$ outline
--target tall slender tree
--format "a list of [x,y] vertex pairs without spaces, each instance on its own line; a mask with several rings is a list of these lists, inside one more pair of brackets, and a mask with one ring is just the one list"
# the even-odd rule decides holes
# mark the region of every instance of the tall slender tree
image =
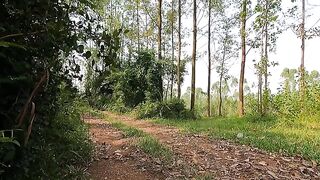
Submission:
[[174,23],[175,17],[174,8],[174,4],[175,0],[172,0],[171,3],[171,43],[172,49],[171,47],[172,52],[171,50],[172,67],[171,77],[170,81],[171,79],[170,90],[170,99],[174,98],[173,97],[173,92],[174,76],[174,53],[175,49],[174,42]]
[[193,0],[193,42],[192,59],[192,69],[191,86],[191,92],[190,109],[193,110],[194,110],[195,100],[195,80],[196,62],[196,53],[197,35],[197,1],[195,0]]
[[241,39],[241,64],[239,86],[239,112],[238,112],[240,117],[244,115],[244,76],[245,72],[246,54],[246,28],[247,12],[247,8],[248,0],[243,0],[241,6],[240,21],[241,19],[241,29],[240,33]]
[[210,117],[211,115],[211,8],[212,10],[211,0],[208,0],[208,77],[207,94],[207,116]]
[[178,0],[178,50],[177,67],[177,98],[180,99],[181,95],[181,71],[180,73],[181,61],[181,30],[181,0]]
[[[162,58],[161,49],[162,51],[162,35],[161,37],[162,33],[162,0],[158,0],[158,60],[161,60]],[[161,96],[162,98],[160,99],[163,99],[163,91],[162,89],[164,88],[161,88],[161,92],[160,90]],[[161,77],[161,82],[159,82],[161,86],[162,87],[163,87],[163,82]],[[159,70],[162,71],[162,68]]]
[[305,0],[302,0],[302,18],[301,16],[302,21],[300,27],[301,46],[301,56],[300,73],[300,90],[301,100],[304,101],[305,89],[306,88],[305,85],[305,68],[304,64],[305,58]]

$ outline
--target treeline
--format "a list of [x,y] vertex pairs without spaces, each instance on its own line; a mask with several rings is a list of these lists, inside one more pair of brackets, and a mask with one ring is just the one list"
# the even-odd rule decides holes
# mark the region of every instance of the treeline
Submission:
[[[275,52],[279,35],[289,29],[295,29],[297,37],[301,39],[301,51],[302,55],[301,65],[297,71],[299,99],[296,103],[298,108],[304,106],[302,102],[307,101],[309,88],[315,84],[311,85],[306,79],[307,73],[304,66],[304,48],[305,40],[319,36],[319,28],[315,25],[310,28],[305,28],[306,14],[305,1],[299,2],[293,1],[285,5],[290,6],[284,8],[282,0],[262,0],[257,2],[248,0],[212,1],[161,1],[136,0],[130,1],[111,1],[106,2],[104,9],[104,21],[110,28],[110,32],[120,28],[125,30],[120,36],[121,46],[119,50],[118,65],[110,74],[105,74],[97,79],[104,80],[94,84],[104,84],[105,94],[91,94],[90,83],[100,75],[89,72],[85,75],[88,79],[85,89],[86,94],[93,99],[98,97],[105,100],[94,102],[104,102],[100,106],[107,105],[114,109],[118,107],[133,109],[139,105],[149,101],[164,101],[174,99],[181,100],[181,84],[190,82],[183,82],[183,78],[187,70],[185,64],[191,62],[191,82],[187,94],[183,95],[183,99],[190,110],[199,114],[209,116],[232,116],[236,110],[238,116],[253,114],[261,116],[274,115],[275,99],[282,91],[276,94],[272,94],[269,87],[269,77],[273,66],[277,66],[279,62],[274,61],[268,57]],[[154,62],[158,67],[156,73],[159,73],[159,86],[154,91],[161,93],[154,99],[150,98],[143,98],[137,101],[134,107],[124,99],[130,99],[130,93],[135,92],[142,94],[142,97],[146,97],[150,90],[129,84],[133,81],[140,81],[135,77],[122,73],[134,71],[136,75],[142,72],[134,68],[139,66],[140,53],[148,53],[155,58]],[[199,58],[208,60],[208,77],[202,77],[208,79],[208,88],[205,93],[195,88],[196,63]],[[251,88],[246,82],[245,69],[247,63],[247,56],[251,55],[252,50],[258,52],[259,56],[255,61],[254,68],[256,76],[256,89]],[[234,61],[241,59],[240,77],[232,77],[229,71]],[[198,39],[207,37],[207,49],[205,54],[199,54]],[[90,57],[95,61],[94,65],[87,64],[87,69],[98,69],[102,67],[97,59]],[[217,72],[219,80],[211,85],[211,81],[212,71]],[[129,79],[111,77],[118,72]],[[186,52],[188,44],[192,44],[192,52]],[[119,88],[119,82],[130,91]],[[148,83],[147,79],[141,79],[140,83]],[[201,20],[208,18],[206,24]],[[238,58],[239,50],[242,54]],[[283,19],[290,20],[284,23]],[[231,106],[227,111],[226,106]],[[99,91],[93,89],[93,93]],[[149,73],[145,71],[145,76]],[[88,48],[95,46],[89,45]],[[202,97],[206,96],[206,100]]]

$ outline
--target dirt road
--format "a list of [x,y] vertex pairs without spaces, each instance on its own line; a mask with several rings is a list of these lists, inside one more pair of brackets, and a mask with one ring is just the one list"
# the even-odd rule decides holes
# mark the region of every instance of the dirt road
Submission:
[[149,121],[139,120],[122,115],[118,115],[109,112],[105,112],[107,118],[121,122],[127,125],[141,130],[149,134],[171,149],[174,153],[175,157],[175,166],[171,166],[165,165],[144,153],[134,146],[134,138],[124,138],[121,132],[111,127],[107,122],[100,119],[86,119],[90,126],[90,132],[93,140],[97,147],[97,160],[92,163],[89,169],[92,179],[124,179],[128,180],[133,179],[191,179],[203,177],[217,179],[320,179],[319,167],[315,162],[303,160],[301,157],[287,157],[280,155],[272,154],[256,149],[222,140],[212,140],[205,136],[183,134],[178,129],[171,127],[155,124]]

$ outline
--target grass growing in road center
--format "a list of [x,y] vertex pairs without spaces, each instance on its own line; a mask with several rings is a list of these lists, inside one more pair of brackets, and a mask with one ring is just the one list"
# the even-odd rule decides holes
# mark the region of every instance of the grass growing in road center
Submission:
[[123,132],[125,137],[142,137],[147,135],[143,132],[143,131],[126,125],[120,122],[111,122],[111,125],[117,129]]
[[139,129],[129,126],[121,122],[116,120],[109,117],[105,117],[106,120],[110,122],[113,127],[123,132],[125,137],[135,137],[139,138],[137,143],[136,146],[140,149],[144,151],[146,153],[156,158],[166,161],[164,162],[168,162],[172,160],[172,154],[171,150],[162,144],[155,138],[149,135],[143,131]]
[[142,149],[145,153],[149,154],[154,157],[162,159],[166,161],[170,161],[172,158],[172,153],[168,148],[163,145],[156,139],[150,136],[145,136],[140,139],[137,145],[140,149]]

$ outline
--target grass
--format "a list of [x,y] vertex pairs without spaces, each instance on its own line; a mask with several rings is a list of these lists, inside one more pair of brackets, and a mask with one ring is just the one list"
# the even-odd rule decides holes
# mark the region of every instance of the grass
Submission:
[[172,153],[168,148],[163,145],[156,139],[150,136],[145,136],[139,140],[137,146],[141,149],[146,153],[154,157],[159,158],[163,160],[165,160],[165,162],[168,162],[172,160]]
[[127,137],[141,137],[146,136],[146,135],[143,131],[126,125],[120,122],[111,122],[111,125],[117,129],[123,132],[126,138]]
[[156,139],[148,134],[141,130],[127,125],[121,122],[114,119],[109,118],[111,117],[106,117],[105,119],[110,122],[113,127],[123,132],[126,138],[127,137],[135,137],[139,138],[136,145],[138,148],[142,150],[146,153],[156,158],[158,158],[164,161],[165,162],[170,162],[172,159],[172,154],[171,150],[162,144]]
[[[169,125],[177,127],[188,133],[197,134],[205,134],[212,138],[225,139],[259,148],[271,152],[278,152],[290,155],[300,155],[305,158],[314,160],[320,163],[320,130],[319,132],[320,122],[291,122],[274,119],[259,119],[251,117],[246,117],[244,118],[204,118],[197,120],[179,120],[157,119],[152,121],[157,123]],[[238,133],[241,133],[245,136],[242,138],[237,138]]]

